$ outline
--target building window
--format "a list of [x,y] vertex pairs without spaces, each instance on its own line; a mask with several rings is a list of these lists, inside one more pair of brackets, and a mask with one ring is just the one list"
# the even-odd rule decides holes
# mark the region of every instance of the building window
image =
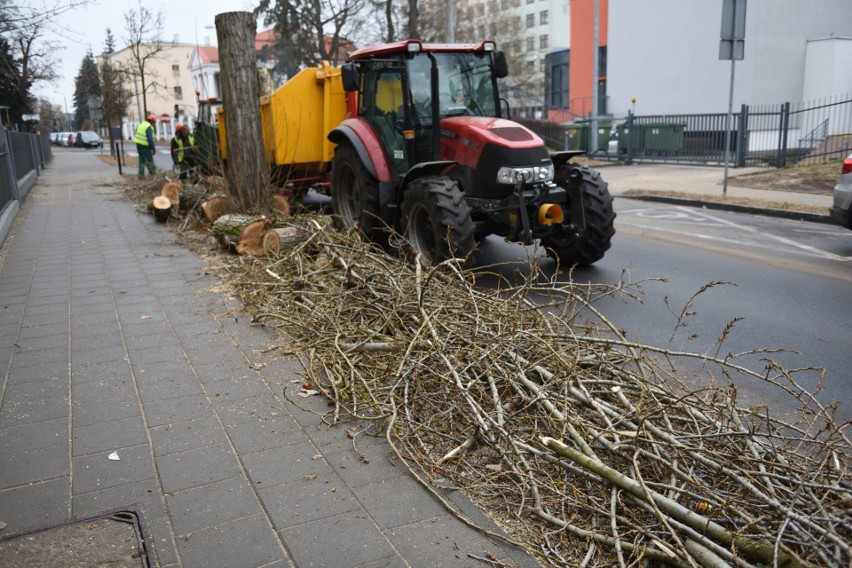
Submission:
[[179,86],[175,86],[174,89],[174,97],[177,101],[182,99],[182,88]]
[[533,4],[535,0],[526,0],[526,4]]
[[549,37],[546,33],[545,35],[541,35],[539,39],[539,48],[542,49],[548,49],[549,47]]
[[529,60],[531,61],[527,61],[527,71],[531,73],[535,72],[535,60]]
[[549,21],[549,12],[548,10],[544,10],[540,12],[540,25],[547,25]]
[[528,14],[526,17],[526,27],[529,28],[533,27],[535,24],[535,18],[534,14]]
[[180,69],[179,65],[172,65],[172,72],[174,77],[179,77],[180,75]]
[[532,37],[527,39],[527,51],[533,51],[535,48],[535,38],[532,38]]
[[510,7],[509,0],[502,0],[501,3],[501,9],[504,10],[504,11],[509,9]]

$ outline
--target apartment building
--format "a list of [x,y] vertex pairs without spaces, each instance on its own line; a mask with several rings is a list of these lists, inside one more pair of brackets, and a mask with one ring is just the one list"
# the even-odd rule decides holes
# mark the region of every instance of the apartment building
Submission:
[[[136,127],[149,112],[157,116],[156,135],[158,139],[169,139],[173,136],[176,123],[194,115],[196,110],[193,84],[188,65],[192,53],[197,47],[192,44],[181,44],[176,36],[172,43],[153,43],[140,45],[141,53],[154,55],[146,59],[144,69],[145,97],[142,92],[142,78],[134,61],[133,51],[130,47],[126,47],[107,56],[113,68],[126,70],[124,87],[131,97],[126,116],[122,119],[122,132],[125,139],[130,139],[134,136]],[[148,108],[143,108],[146,101]]]

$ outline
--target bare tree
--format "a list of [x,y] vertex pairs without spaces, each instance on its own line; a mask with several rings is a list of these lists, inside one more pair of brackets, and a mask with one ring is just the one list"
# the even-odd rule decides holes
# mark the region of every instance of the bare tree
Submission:
[[102,103],[102,109],[103,117],[110,131],[113,124],[120,124],[122,117],[126,115],[130,99],[132,95],[125,87],[125,83],[122,72],[112,64],[109,58],[105,57],[101,59],[99,71],[101,83]]
[[157,89],[157,77],[149,74],[149,63],[168,47],[160,39],[164,19],[161,11],[154,15],[151,10],[142,5],[141,0],[137,0],[137,9],[132,8],[125,12],[125,30],[127,35],[125,39],[131,54],[129,66],[126,70],[134,79],[139,81],[143,104],[143,113],[148,113],[147,98],[148,90]]
[[55,0],[51,2],[45,2],[37,7],[22,5],[18,5],[10,0],[0,0],[0,33],[4,33],[31,28],[36,25],[53,29],[56,19],[61,15],[76,8],[90,4],[95,0]]
[[7,105],[12,107],[13,120],[19,120],[21,114],[32,112],[36,107],[36,101],[31,95],[31,88],[38,83],[51,83],[57,78],[55,56],[57,48],[54,42],[46,41],[44,37],[50,23],[49,14],[36,14],[34,10],[13,5],[6,0],[0,0],[0,37],[3,41],[0,53],[0,74],[3,78],[2,93]]
[[356,33],[357,24],[362,22],[359,17],[369,5],[368,0],[262,0],[254,13],[264,15],[266,24],[274,26],[278,33],[278,46],[280,51],[288,54],[297,62],[297,66],[316,66],[321,61],[327,61],[334,65],[345,59],[345,50],[352,45],[348,37]]

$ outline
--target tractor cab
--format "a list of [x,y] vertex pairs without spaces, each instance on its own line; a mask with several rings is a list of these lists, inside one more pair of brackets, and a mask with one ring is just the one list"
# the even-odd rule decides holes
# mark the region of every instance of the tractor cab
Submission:
[[352,62],[342,68],[345,89],[359,91],[358,114],[370,124],[380,139],[396,178],[403,175],[413,166],[420,163],[441,160],[440,139],[442,120],[453,117],[500,117],[500,107],[496,79],[506,74],[505,54],[496,50],[494,42],[488,41],[475,45],[431,46],[425,51],[419,41],[410,41],[360,50],[351,56]]

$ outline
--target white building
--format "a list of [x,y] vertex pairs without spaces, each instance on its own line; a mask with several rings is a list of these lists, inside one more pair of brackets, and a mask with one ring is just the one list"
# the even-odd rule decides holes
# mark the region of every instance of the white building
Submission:
[[[191,44],[181,44],[176,37],[173,43],[154,43],[140,45],[143,53],[160,49],[159,53],[145,61],[145,72],[146,94],[143,100],[141,81],[133,61],[133,54],[130,47],[126,47],[109,55],[110,62],[117,69],[128,70],[124,87],[132,96],[122,123],[122,131],[125,139],[133,139],[135,130],[148,111],[157,116],[156,137],[161,140],[167,140],[172,137],[177,123],[187,121],[191,124],[193,116],[196,112],[193,83],[189,72],[188,63],[195,46]],[[147,108],[143,108],[145,99],[147,99]],[[176,118],[176,110],[180,111]]]
[[[719,59],[722,0],[609,0],[609,14],[606,76],[610,110],[617,115],[631,109],[631,97],[636,97],[636,114],[674,114],[727,112],[731,74],[731,61]],[[733,106],[737,111],[742,104],[755,105],[805,101],[852,92],[852,0],[747,0],[744,59],[735,62]]]

